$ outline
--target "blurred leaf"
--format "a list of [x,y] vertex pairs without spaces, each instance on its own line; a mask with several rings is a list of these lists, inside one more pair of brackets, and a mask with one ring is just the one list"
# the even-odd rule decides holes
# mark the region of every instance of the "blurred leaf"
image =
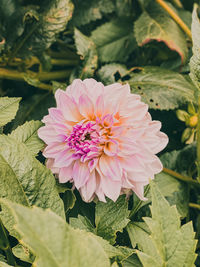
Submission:
[[21,99],[22,98],[17,98],[11,97],[13,98],[4,97],[0,97],[0,127],[4,126],[6,124],[12,120],[13,119],[14,119],[16,114],[19,107],[19,103]]
[[91,37],[95,44],[96,44],[99,56],[101,61],[104,62],[115,62],[113,61],[121,62],[125,62],[128,58],[130,54],[134,49],[136,44],[132,30],[132,25],[130,21],[120,19],[122,20],[113,20],[109,22],[103,24],[93,31]]
[[[194,239],[195,234],[193,230],[192,223],[190,222],[182,226],[180,220],[178,213],[175,206],[170,206],[161,193],[155,183],[151,182],[151,186],[152,204],[151,208],[152,218],[146,217],[145,216],[144,220],[150,230],[151,234],[147,236],[140,227],[137,227],[138,232],[136,237],[136,231],[132,237],[133,233],[130,231],[131,223],[129,226],[129,233],[131,238],[136,238],[138,243],[142,250],[137,252],[138,256],[144,267],[151,267],[153,266],[158,267],[166,265],[170,267],[174,266],[181,267],[183,266],[188,267],[194,266],[194,262],[196,258],[195,250],[197,242]],[[134,231],[136,230],[134,227]]]
[[35,258],[35,257],[30,251],[27,247],[25,247],[21,244],[20,244],[16,245],[16,246],[12,248],[12,251],[15,256],[23,261],[31,263],[33,263],[33,262]]
[[37,55],[41,55],[41,53],[51,45],[56,39],[57,34],[64,30],[66,26],[72,15],[73,9],[73,3],[69,0],[52,0],[43,2],[40,10],[43,11],[38,14],[38,20],[35,16],[31,16],[32,22],[28,21],[24,31],[22,35],[18,39],[13,51],[11,52],[15,55],[16,53],[22,56],[30,55],[32,54]]
[[[65,217],[63,203],[58,194],[55,184],[55,179],[52,173],[46,167],[33,157],[33,156],[26,146],[22,143],[18,142],[10,137],[2,135],[0,137],[0,198],[6,198],[12,201],[28,206],[36,205],[43,208],[49,208],[59,215],[64,218]],[[13,229],[14,219],[10,215],[7,210],[2,207],[1,217],[4,224],[11,234],[16,235]]]
[[146,223],[142,222],[130,222],[127,226],[126,228],[128,232],[132,246],[134,249],[137,245],[138,247],[138,249],[142,251],[146,251],[148,254],[152,254],[155,252],[156,248],[152,239],[149,243],[149,239],[150,231]]
[[[189,194],[188,188],[186,184],[178,180],[172,176],[164,172],[161,172],[155,176],[154,182],[155,182],[161,192],[163,196],[167,197],[167,199],[171,204],[175,204],[182,218],[186,217],[188,213],[188,207],[189,197],[188,192]],[[132,211],[133,215],[137,213],[139,209],[148,204],[151,203],[151,194],[149,191],[146,196],[148,200],[146,201],[141,201],[135,194],[133,195],[134,201]],[[165,160],[163,163],[166,168],[165,162]]]
[[128,202],[125,197],[125,195],[123,195],[118,198],[116,202],[114,202],[108,198],[106,203],[101,202],[99,201],[96,206],[95,221],[96,227],[96,231],[97,235],[98,235],[109,241],[111,244],[115,243],[116,236],[116,232],[120,231],[121,233],[123,229],[126,226],[129,221],[128,217],[129,215],[128,206]]
[[[193,144],[185,146],[184,148],[180,150],[176,150],[169,152],[164,153],[160,158],[162,162],[165,167],[173,170],[184,175],[188,176],[189,173],[195,163],[196,159],[196,143],[193,143]],[[189,154],[189,158],[188,156]]]
[[3,200],[4,203],[16,219],[16,229],[22,236],[22,242],[32,250],[36,255],[36,259],[33,264],[34,266],[41,267],[70,266],[77,266],[86,267],[90,266],[103,267],[109,267],[109,260],[102,247],[96,240],[91,233],[86,232],[71,228],[62,218],[49,210],[45,211],[37,207],[32,208],[32,209],[13,203]]
[[94,43],[91,39],[84,35],[77,29],[75,27],[74,34],[75,42],[77,50],[77,53],[82,57],[80,58],[84,60],[83,65],[83,66],[79,72],[79,77],[82,79],[92,77],[97,67],[97,63],[98,59],[97,54],[96,47]]
[[186,40],[184,34],[180,28],[172,18],[155,2],[151,2],[146,9],[135,23],[134,26],[134,30],[136,39],[139,46],[143,46],[143,45],[148,43],[153,40],[161,41],[165,43],[171,50],[175,50],[181,56],[182,62],[186,62],[188,52]]
[[75,8],[72,20],[74,26],[79,26],[87,24],[92,21],[94,21],[98,19],[101,19],[104,14],[110,13],[114,11],[115,9],[114,1],[112,0],[89,0],[85,1],[79,0],[73,0],[73,1]]
[[128,70],[125,65],[123,65],[114,63],[112,64],[107,64],[100,68],[98,72],[98,76],[103,83],[107,85],[108,84],[115,83],[116,81],[115,75],[116,75],[120,76],[117,78],[119,79],[123,76],[127,74]]
[[142,267],[142,265],[138,258],[139,257],[135,254],[132,255],[126,259],[122,262],[122,267]]
[[116,263],[118,262],[114,262],[111,266],[112,267],[118,267],[120,266]]
[[[120,246],[113,246],[106,240],[99,236],[95,236],[96,239],[101,245],[105,251],[109,258],[117,258],[118,261],[121,261],[127,258],[134,253],[134,250],[131,249],[126,247]],[[84,217],[80,215],[78,215],[78,218],[70,218],[70,225],[72,225],[75,229],[79,229],[84,230],[88,232],[96,233],[96,230],[87,217]]]
[[36,156],[40,150],[44,147],[44,142],[40,139],[39,138],[37,134],[38,129],[42,126],[42,123],[39,121],[30,121],[28,122],[27,122],[21,126],[20,126],[11,133],[10,136],[14,139],[25,144],[28,148],[31,153]]
[[6,262],[6,260],[5,256],[0,253],[0,262]]
[[0,261],[0,267],[15,267],[7,264],[7,263]]
[[65,91],[67,87],[67,84],[66,83],[62,83],[57,81],[52,81],[52,82],[53,91],[54,95],[57,89],[61,89]]
[[65,189],[65,191],[62,198],[64,205],[65,213],[67,213],[70,208],[71,210],[74,206],[76,201],[76,198],[72,190],[68,188],[66,191]]
[[73,228],[77,229],[86,230],[84,231],[95,233],[95,229],[93,225],[92,225],[90,221],[87,217],[80,215],[79,214],[77,218],[75,218],[71,217],[70,220],[70,224]]
[[49,93],[38,94],[34,94],[31,96],[23,100],[22,101],[20,105],[19,110],[17,113],[16,119],[12,123],[12,128],[11,130],[16,128],[19,125],[23,124],[28,120],[41,120],[44,116],[48,114],[48,108],[56,106],[55,105],[55,99],[53,95],[48,92]]
[[118,16],[122,17],[131,16],[133,12],[133,8],[135,4],[134,2],[134,5],[132,0],[116,0],[116,6],[117,10],[116,11],[118,15]]
[[200,23],[199,18],[197,14],[198,5],[196,4],[195,3],[192,15],[192,24],[191,28],[193,45],[192,52],[193,50],[193,55],[190,60],[190,76],[193,81],[197,87],[198,88],[200,88],[200,52],[199,54],[200,48]]
[[195,102],[194,93],[195,88],[193,84],[181,74],[165,69],[157,67],[145,67],[138,73],[133,73],[130,80],[128,81],[133,93],[140,94],[144,102],[148,104],[150,108],[154,109],[167,110],[178,108],[179,106],[191,101]]

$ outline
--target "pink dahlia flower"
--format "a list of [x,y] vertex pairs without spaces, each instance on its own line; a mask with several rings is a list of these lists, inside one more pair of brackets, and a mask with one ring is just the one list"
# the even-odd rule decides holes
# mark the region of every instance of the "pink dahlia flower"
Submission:
[[148,112],[148,106],[140,100],[140,95],[130,94],[130,88],[128,84],[124,85],[117,83],[107,86],[92,79],[86,79],[83,81],[76,79],[65,91],[58,89],[55,94],[57,108],[49,108],[49,114],[42,119],[46,126],[40,128],[38,132],[39,136],[47,145],[42,154],[47,158],[47,167],[51,169],[58,177],[60,183],[72,182],[79,191],[83,199],[87,202],[91,201],[96,196],[102,201],[106,201],[105,196],[116,201],[120,194],[129,192],[130,190],[134,191],[140,199],[144,199],[143,193],[145,185],[149,184],[149,179],[153,179],[155,174],[159,173],[163,168],[159,159],[155,154],[159,152],[165,147],[168,142],[168,138],[164,133],[160,132],[161,124],[159,121],[152,121],[150,114]]

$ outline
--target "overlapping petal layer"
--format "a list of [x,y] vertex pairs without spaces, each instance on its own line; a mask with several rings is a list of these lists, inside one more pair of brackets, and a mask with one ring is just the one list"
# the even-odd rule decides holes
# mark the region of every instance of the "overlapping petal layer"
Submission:
[[143,192],[144,186],[149,183],[149,179],[153,179],[155,174],[159,173],[162,169],[162,165],[159,159],[155,154],[161,151],[167,144],[168,138],[164,133],[160,132],[161,124],[159,121],[152,121],[150,114],[148,112],[148,106],[140,100],[140,96],[136,95],[130,93],[130,89],[128,84],[124,85],[117,83],[107,86],[92,79],[86,79],[83,81],[77,79],[64,91],[57,89],[55,96],[58,107],[49,109],[49,114],[42,119],[45,125],[39,129],[38,135],[47,145],[42,154],[47,158],[47,167],[51,169],[58,177],[61,183],[72,182],[81,194],[83,199],[88,202],[93,200],[96,195],[101,201],[105,201],[105,195],[115,202],[120,194],[131,190],[135,192],[140,199],[144,199]]

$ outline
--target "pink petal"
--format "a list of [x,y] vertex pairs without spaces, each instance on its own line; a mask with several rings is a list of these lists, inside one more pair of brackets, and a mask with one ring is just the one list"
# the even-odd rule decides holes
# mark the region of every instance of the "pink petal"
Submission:
[[90,119],[92,120],[94,117],[94,107],[92,102],[87,95],[84,94],[80,96],[79,101],[79,108],[80,112],[85,118]]
[[104,147],[104,153],[109,156],[112,157],[112,156],[116,156],[118,152],[119,149],[118,144],[116,141],[112,140],[109,141],[111,142],[107,142]]
[[46,158],[53,158],[60,152],[64,150],[66,150],[67,147],[66,143],[62,143],[58,142],[60,143],[52,143],[50,144],[44,149],[43,154]]
[[67,87],[66,94],[73,97],[74,99],[78,100],[79,98],[82,94],[87,94],[86,87],[83,81],[79,79],[75,79],[70,86]]
[[59,182],[61,183],[65,183],[71,180],[72,178],[73,168],[73,164],[69,165],[71,166],[65,167],[60,168],[59,175]]
[[101,118],[104,114],[104,102],[103,95],[102,95],[98,96],[98,97],[96,101],[95,108],[95,115],[99,118]]
[[96,178],[95,171],[93,171],[90,175],[90,177],[86,184],[81,187],[80,190],[82,196],[84,201],[89,202],[92,200],[92,196],[94,195],[96,188]]
[[51,108],[49,109],[48,109],[50,117],[56,122],[62,122],[62,124],[65,120],[61,111],[62,110],[60,110],[57,108]]
[[43,140],[46,144],[49,144],[55,142],[64,142],[66,138],[66,136],[58,134],[52,126],[45,126],[41,127],[38,131],[38,134],[39,138]]
[[65,150],[58,153],[55,158],[55,164],[54,162],[55,167],[61,168],[64,167],[68,167],[74,160],[73,156],[74,152],[68,148],[68,149]]
[[85,185],[89,178],[90,178],[90,174],[89,169],[87,163],[81,163],[81,162],[77,160],[74,165],[73,170],[73,177],[75,185],[76,188],[78,189],[84,185]]
[[104,93],[104,85],[100,82],[95,81],[97,80],[91,79],[85,79],[83,82],[86,87],[87,95],[90,96],[93,103],[94,105],[96,102],[98,97]]
[[58,108],[62,111],[64,118],[68,121],[78,122],[81,121],[82,117],[78,109],[78,107],[76,103],[63,91],[59,89],[58,89],[55,94],[55,97],[57,102]]
[[138,197],[143,201],[149,200],[145,197],[144,196],[144,186],[147,184],[145,183],[135,183],[135,188],[134,186],[133,190]]
[[101,187],[104,194],[115,202],[119,196],[120,195],[121,187],[121,181],[114,181],[108,177],[106,177],[102,175],[101,178]]
[[110,178],[114,181],[121,180],[122,172],[121,166],[120,166],[119,162],[116,157],[111,157],[104,155],[102,155],[99,160],[99,168],[103,175]]
[[54,159],[50,158],[48,159],[47,159],[46,163],[46,167],[49,169],[55,174],[59,172],[59,169],[54,167]]

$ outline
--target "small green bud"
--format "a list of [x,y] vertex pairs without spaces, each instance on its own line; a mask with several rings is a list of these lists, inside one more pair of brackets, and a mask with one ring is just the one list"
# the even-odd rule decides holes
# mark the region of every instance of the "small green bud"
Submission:
[[178,119],[184,122],[186,122],[189,118],[190,117],[188,113],[186,111],[182,110],[177,110],[176,113]]

